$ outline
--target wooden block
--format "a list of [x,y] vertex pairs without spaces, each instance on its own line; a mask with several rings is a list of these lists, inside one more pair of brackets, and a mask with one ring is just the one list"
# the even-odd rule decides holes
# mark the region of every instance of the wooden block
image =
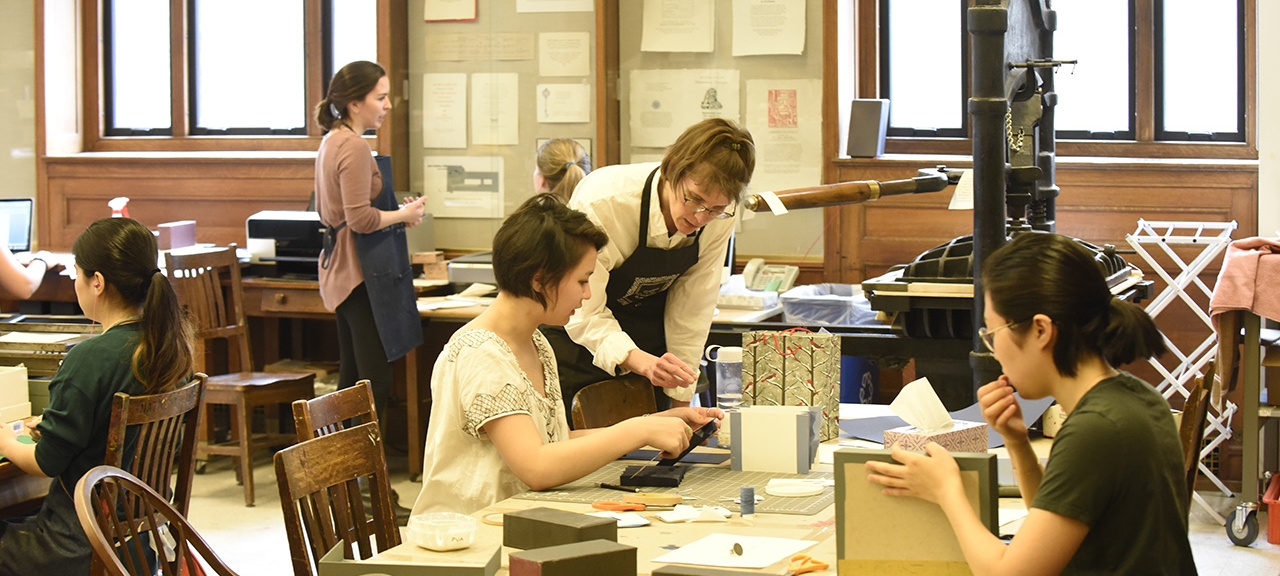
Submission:
[[593,576],[634,576],[637,572],[637,548],[606,540],[590,540],[590,541],[540,548],[536,550],[512,553],[509,557],[509,572],[511,576],[577,576],[589,574]]
[[596,517],[583,514],[548,508],[540,507],[504,514],[503,521],[503,544],[512,548],[533,549],[599,539],[617,541],[617,522],[613,519]]
[[443,261],[443,251],[431,251],[429,252],[415,252],[410,255],[412,265],[413,264],[431,264],[438,263]]
[[421,277],[430,280],[448,280],[448,275],[447,262],[439,262],[422,264],[423,272]]
[[170,250],[195,245],[195,235],[196,221],[192,220],[179,221],[157,224],[158,236],[157,240],[158,250]]

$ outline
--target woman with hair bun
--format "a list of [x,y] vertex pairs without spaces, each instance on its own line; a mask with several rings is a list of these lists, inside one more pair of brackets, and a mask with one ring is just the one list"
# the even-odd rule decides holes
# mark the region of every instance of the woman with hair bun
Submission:
[[[1008,546],[985,528],[966,498],[957,464],[945,449],[931,442],[923,454],[893,448],[893,458],[902,464],[868,462],[869,480],[884,486],[885,494],[917,497],[938,504],[946,514],[973,574],[1196,574],[1187,534],[1189,502],[1179,437],[1165,398],[1149,384],[1115,367],[1165,352],[1163,338],[1152,320],[1141,308],[1113,297],[1092,252],[1071,238],[1049,233],[1024,233],[993,253],[981,269],[986,303],[980,337],[1000,363],[1005,374],[977,391],[985,421],[1003,436],[1029,514]],[[1027,400],[1052,396],[1069,416],[1053,442],[1047,465],[1043,469],[1031,447],[1015,390]]]
[[[0,520],[0,574],[88,574],[93,550],[78,520],[71,491],[86,472],[104,462],[113,397],[119,391],[133,396],[171,391],[187,383],[193,371],[192,335],[168,278],[157,268],[158,254],[154,234],[139,222],[125,218],[107,218],[91,224],[73,244],[76,276],[74,287],[79,305],[88,318],[104,326],[100,334],[76,345],[67,354],[49,385],[49,403],[31,436],[40,440],[35,444],[20,443],[8,426],[0,426],[0,453],[29,475],[53,478],[47,497],[34,515]],[[136,433],[127,436],[124,460],[130,460]]]
[[591,162],[587,151],[577,142],[568,138],[556,138],[546,142],[539,148],[533,178],[535,192],[552,194],[564,203],[568,203],[577,185],[591,170]]

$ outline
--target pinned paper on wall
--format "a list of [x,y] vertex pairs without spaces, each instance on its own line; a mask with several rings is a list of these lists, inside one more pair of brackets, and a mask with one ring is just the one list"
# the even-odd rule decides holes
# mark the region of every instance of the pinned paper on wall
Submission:
[[579,77],[588,76],[590,71],[590,34],[586,32],[550,32],[538,34],[538,48],[539,76],[570,76]]
[[666,148],[688,127],[707,118],[723,118],[738,121],[740,116],[739,71],[724,69],[687,69],[683,70],[635,70],[631,71],[630,104],[631,146]]
[[578,84],[540,84],[536,86],[537,121],[541,123],[585,123],[589,122],[590,85],[583,83]]
[[519,141],[519,75],[515,73],[473,73],[471,77],[470,113],[472,142],[477,145],[517,145]]
[[736,0],[733,4],[733,56],[768,55],[776,54],[791,55],[803,54],[806,35],[806,5],[804,0]]
[[711,0],[686,0],[678,2],[667,0],[644,0],[641,47],[641,52],[713,52],[715,43],[715,3]]
[[487,157],[475,156],[429,156],[424,158],[424,181],[423,190],[426,197],[427,210],[436,218],[502,218],[504,202],[503,177],[503,158],[498,156]]
[[557,12],[594,12],[594,6],[593,0],[516,0],[516,13]]
[[423,6],[424,22],[476,21],[477,13],[477,0],[424,0]]
[[466,112],[467,108],[466,95],[466,74],[459,73],[443,74],[423,74],[422,116],[423,148],[467,148]]

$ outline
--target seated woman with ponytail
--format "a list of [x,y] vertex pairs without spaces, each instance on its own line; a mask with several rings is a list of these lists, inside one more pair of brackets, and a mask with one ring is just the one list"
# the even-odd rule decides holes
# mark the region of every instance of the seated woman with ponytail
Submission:
[[[1163,338],[1152,320],[1141,308],[1113,297],[1091,252],[1069,237],[1044,233],[1024,233],[993,253],[981,269],[986,308],[979,336],[1001,364],[1004,375],[977,390],[985,421],[1003,436],[1029,514],[1008,546],[988,532],[967,500],[956,463],[945,449],[930,443],[924,455],[893,448],[893,458],[902,464],[869,463],[870,481],[883,485],[885,494],[917,497],[938,504],[947,516],[973,574],[1196,574],[1187,533],[1188,505],[1180,440],[1166,401],[1151,385],[1115,367],[1164,352]],[[1046,468],[1042,468],[1029,443],[1027,427],[1014,391],[1028,400],[1052,396],[1068,415],[1053,444]]]
[[41,508],[30,516],[0,520],[0,574],[86,574],[93,552],[76,515],[71,490],[88,470],[103,463],[113,395],[118,392],[139,395],[169,391],[185,384],[192,372],[192,340],[171,285],[158,268],[156,239],[145,226],[129,218],[97,220],[75,242],[72,249],[76,262],[75,290],[80,307],[90,319],[102,325],[101,333],[71,348],[50,384],[50,401],[32,435],[40,440],[34,445],[19,443],[8,426],[0,426],[0,453],[28,474],[53,479]]

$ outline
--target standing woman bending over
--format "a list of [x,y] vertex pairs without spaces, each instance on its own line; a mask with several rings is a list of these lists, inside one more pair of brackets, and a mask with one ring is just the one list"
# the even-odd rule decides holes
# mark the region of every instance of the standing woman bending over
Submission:
[[667,150],[661,163],[609,166],[594,171],[577,186],[569,205],[585,214],[608,234],[609,244],[599,252],[591,284],[591,295],[563,330],[548,330],[546,335],[556,349],[567,411],[575,393],[584,386],[629,372],[645,376],[655,387],[658,408],[689,405],[698,376],[696,371],[710,328],[728,243],[734,230],[733,213],[752,176],[755,163],[752,135],[731,121],[713,117],[688,127]]
[[567,204],[576,186],[591,170],[591,162],[586,150],[574,140],[566,138],[558,138],[547,141],[539,148],[533,178],[535,193],[550,193]]
[[137,395],[167,392],[183,385],[192,374],[191,335],[169,281],[158,269],[156,239],[146,227],[132,219],[114,218],[96,221],[75,241],[72,251],[76,261],[75,290],[80,307],[90,319],[101,324],[104,332],[71,348],[51,382],[49,404],[35,430],[40,441],[33,445],[19,443],[8,426],[0,426],[0,453],[29,474],[53,478],[47,498],[33,516],[0,520],[0,574],[87,574],[93,552],[77,517],[71,490],[88,470],[103,463],[113,395],[118,392]]
[[596,263],[596,252],[608,242],[604,232],[577,211],[571,210],[549,195],[537,194],[507,218],[493,241],[493,265],[500,291],[494,303],[452,336],[431,371],[433,401],[424,457],[423,486],[412,513],[448,511],[468,514],[531,488],[540,490],[577,480],[630,451],[650,444],[672,457],[688,446],[694,427],[724,416],[718,409],[682,408],[648,417],[636,417],[607,428],[569,431],[563,407],[555,355],[538,327],[542,325],[562,326],[592,291],[589,280]]
[[[1187,534],[1188,499],[1179,437],[1166,400],[1147,383],[1114,367],[1162,353],[1166,347],[1152,319],[1138,307],[1113,297],[1091,252],[1070,238],[1054,234],[1026,232],[992,254],[982,271],[985,294],[985,327],[978,333],[1002,366],[1005,374],[977,391],[985,420],[1003,436],[1029,514],[1011,543],[1006,546],[986,529],[966,499],[956,462],[944,448],[930,443],[925,455],[894,448],[892,457],[903,464],[868,463],[871,481],[884,485],[887,494],[918,497],[938,504],[946,514],[973,574],[1196,574]],[[1029,444],[1027,427],[1013,391],[1027,399],[1054,397],[1068,415],[1054,442],[1044,470]]]
[[319,269],[320,291],[325,308],[336,311],[340,359],[339,388],[348,388],[364,377],[370,380],[377,412],[383,415],[391,393],[394,362],[423,341],[412,283],[412,271],[408,258],[403,237],[403,225],[416,226],[424,215],[423,197],[398,207],[392,191],[384,191],[382,177],[369,145],[362,136],[366,130],[379,128],[391,108],[389,81],[383,68],[374,62],[358,61],[347,64],[333,76],[327,97],[317,106],[317,121],[326,133],[317,154],[315,179],[317,212],[328,230]]

